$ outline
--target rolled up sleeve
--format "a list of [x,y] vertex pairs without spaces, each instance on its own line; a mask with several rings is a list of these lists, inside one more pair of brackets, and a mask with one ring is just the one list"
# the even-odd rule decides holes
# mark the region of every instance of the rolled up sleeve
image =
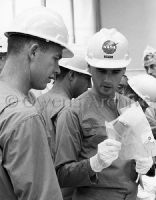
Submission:
[[81,150],[82,135],[80,126],[79,121],[76,114],[73,112],[69,110],[64,110],[58,118],[57,122],[56,131],[56,151],[55,164],[57,172],[58,179],[61,187],[69,187],[88,186],[97,183],[97,178],[96,174],[92,171],[90,166],[89,159],[85,159],[81,160],[79,158],[79,154]]

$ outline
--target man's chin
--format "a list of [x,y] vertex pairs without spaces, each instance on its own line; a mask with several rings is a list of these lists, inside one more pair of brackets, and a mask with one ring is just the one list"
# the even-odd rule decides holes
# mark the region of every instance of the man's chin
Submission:
[[43,84],[41,85],[37,85],[33,87],[33,89],[38,90],[42,90],[46,89],[47,84]]
[[112,89],[106,90],[101,90],[101,94],[103,94],[105,96],[113,96],[115,93],[114,89],[110,88]]
[[101,93],[102,98],[114,98],[115,94],[114,90],[113,92],[106,92],[108,93],[105,92]]

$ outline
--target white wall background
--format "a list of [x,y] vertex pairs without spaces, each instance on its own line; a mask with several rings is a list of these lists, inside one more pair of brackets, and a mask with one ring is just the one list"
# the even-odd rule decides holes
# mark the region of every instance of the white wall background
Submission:
[[12,0],[0,0],[0,31],[6,30],[5,29],[8,25],[12,19],[13,17],[12,4]]
[[148,44],[154,46],[152,47],[156,48],[156,0],[102,0],[100,1],[101,5],[101,26],[104,27],[110,28],[111,27],[115,27],[123,33],[125,34],[129,41],[130,51],[130,53],[132,57],[132,61],[130,65],[131,70],[132,69],[143,69],[143,65],[142,60],[143,51],[146,47]]

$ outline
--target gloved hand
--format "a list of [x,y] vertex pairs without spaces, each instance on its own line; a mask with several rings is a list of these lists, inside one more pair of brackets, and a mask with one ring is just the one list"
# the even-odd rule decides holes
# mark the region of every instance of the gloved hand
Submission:
[[98,172],[102,171],[105,168],[109,167],[112,163],[112,162],[118,158],[119,151],[121,150],[121,143],[113,139],[107,139],[105,140],[99,144],[98,145],[98,151],[96,155],[90,158],[90,165],[93,171]]
[[153,164],[153,160],[152,157],[147,157],[149,158],[144,158],[137,160],[136,161],[136,172],[138,172],[140,174],[145,174],[149,171]]

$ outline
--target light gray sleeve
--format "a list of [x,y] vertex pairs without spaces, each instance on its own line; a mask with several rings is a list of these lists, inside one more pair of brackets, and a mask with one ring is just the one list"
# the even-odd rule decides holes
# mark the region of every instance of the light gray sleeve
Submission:
[[16,195],[19,200],[62,200],[62,196],[57,179],[53,163],[48,145],[45,128],[40,118],[37,114],[36,116],[30,117],[22,122],[12,129],[10,136],[6,142],[4,150],[4,160],[5,158],[4,166],[7,171],[9,175]]

